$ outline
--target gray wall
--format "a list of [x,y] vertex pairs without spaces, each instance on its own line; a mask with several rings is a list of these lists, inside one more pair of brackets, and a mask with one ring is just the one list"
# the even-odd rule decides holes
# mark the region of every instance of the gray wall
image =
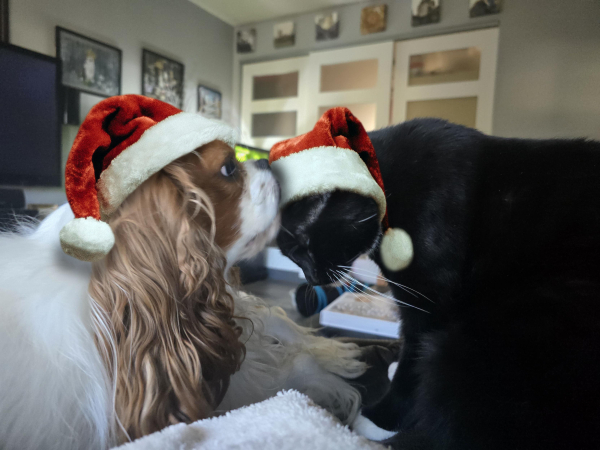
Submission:
[[[414,27],[410,25],[410,0],[388,0],[388,26],[385,32],[362,36],[359,29],[360,13],[364,6],[384,2],[365,2],[328,9],[338,11],[340,18],[340,35],[338,39],[324,42],[315,42],[314,13],[237,27],[236,30],[255,27],[257,31],[257,52],[242,55],[234,54],[234,77],[233,98],[239,102],[241,64],[304,55],[311,51],[389,40],[401,40],[492,26],[500,26],[500,36],[493,125],[493,134],[505,136],[530,137],[587,136],[600,139],[600,0],[504,0],[504,11],[497,15],[471,19],[468,14],[468,0],[441,0],[442,20],[437,24]],[[290,19],[296,23],[296,46],[276,50],[273,45],[273,24]],[[239,125],[239,116],[234,116],[235,121]]]
[[501,17],[497,80],[494,113],[494,133],[500,135],[538,138],[563,136],[572,137],[584,136],[600,139],[600,0],[505,0],[506,7]]
[[[142,48],[149,49],[182,62],[185,66],[185,84],[184,109],[193,112],[197,109],[196,88],[199,83],[221,91],[223,95],[223,119],[231,122],[231,107],[233,28],[186,0],[10,0],[10,43],[55,57],[55,26],[61,26],[117,47],[123,51],[122,72],[122,93],[141,93],[141,66]],[[65,198],[61,190],[27,189],[27,201],[33,203],[58,202]],[[63,132],[64,147],[69,148],[75,133],[67,127]]]

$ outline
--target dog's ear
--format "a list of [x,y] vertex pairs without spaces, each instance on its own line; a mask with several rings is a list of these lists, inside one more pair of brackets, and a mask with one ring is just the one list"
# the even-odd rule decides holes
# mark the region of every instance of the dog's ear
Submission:
[[[197,214],[206,214],[210,224],[214,224],[213,208],[207,196],[195,186],[185,168],[174,163],[148,180],[133,193],[109,221],[115,235],[115,245],[107,257],[93,265],[90,293],[108,323],[97,325],[100,349],[115,349],[105,353],[109,373],[116,373],[116,407],[118,418],[130,437],[134,438],[159,430],[174,422],[199,420],[208,416],[218,404],[227,389],[229,378],[239,367],[245,350],[239,339],[240,331],[233,320],[234,304],[224,281],[225,257],[214,241],[214,225],[203,227],[197,219]],[[103,328],[111,331],[102,333]]]

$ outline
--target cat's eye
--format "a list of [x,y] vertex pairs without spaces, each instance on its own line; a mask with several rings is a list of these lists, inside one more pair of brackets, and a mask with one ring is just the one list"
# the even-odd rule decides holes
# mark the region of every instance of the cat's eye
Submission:
[[236,171],[237,167],[235,161],[232,159],[230,159],[221,167],[220,172],[223,176],[228,177],[232,176]]

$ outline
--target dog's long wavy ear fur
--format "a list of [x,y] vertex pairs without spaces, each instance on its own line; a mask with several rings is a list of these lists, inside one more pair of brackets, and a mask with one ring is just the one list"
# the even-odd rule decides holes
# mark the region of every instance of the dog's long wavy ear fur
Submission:
[[[215,244],[214,210],[207,195],[193,183],[185,167],[173,163],[147,181],[130,196],[110,221],[116,240],[114,248],[104,260],[94,263],[89,295],[95,302],[98,345],[106,360],[107,368],[113,375],[116,392],[115,410],[122,429],[133,439],[161,429],[169,424],[182,421],[188,422],[207,417],[219,403],[227,388],[230,376],[239,368],[245,353],[244,345],[239,341],[241,331],[233,321],[234,302],[227,290],[223,271],[226,265],[224,254]],[[207,231],[200,223],[212,224]]]

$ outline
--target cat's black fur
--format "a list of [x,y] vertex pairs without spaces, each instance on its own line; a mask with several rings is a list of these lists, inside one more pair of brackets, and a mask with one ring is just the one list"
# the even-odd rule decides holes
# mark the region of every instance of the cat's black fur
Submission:
[[[405,229],[413,239],[414,259],[407,269],[394,273],[379,265],[387,278],[415,289],[434,301],[412,296],[392,284],[395,297],[430,312],[401,307],[404,348],[390,391],[375,407],[362,412],[382,428],[402,431],[391,440],[395,448],[474,449],[600,449],[600,143],[586,140],[525,140],[490,137],[468,128],[433,119],[419,119],[370,133],[381,167],[387,197],[390,226]],[[301,266],[312,283],[327,284],[337,266],[348,265],[355,256],[371,249],[381,236],[376,217],[360,222],[378,211],[373,200],[346,191],[300,200],[284,208],[278,241],[282,251]],[[376,245],[371,255],[380,264],[379,251]]]

